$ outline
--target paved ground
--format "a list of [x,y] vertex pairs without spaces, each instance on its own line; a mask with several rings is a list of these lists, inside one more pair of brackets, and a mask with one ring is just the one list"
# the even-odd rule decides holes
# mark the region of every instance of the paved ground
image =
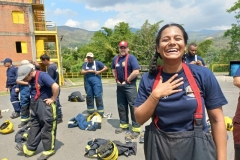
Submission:
[[[74,91],[78,91],[78,89],[81,93],[85,93],[83,87],[69,88],[63,88],[60,97],[63,108],[64,122],[58,125],[56,147],[56,154],[49,159],[54,160],[67,160],[65,159],[73,160],[82,159],[80,160],[89,159],[84,157],[84,149],[88,141],[94,138],[102,138],[114,140],[118,140],[124,143],[124,134],[115,134],[114,131],[119,125],[116,103],[116,88],[115,84],[105,84],[104,87],[104,95],[103,95],[105,107],[105,112],[108,113],[108,112],[113,113],[112,119],[103,119],[102,129],[94,132],[90,131],[84,131],[77,128],[67,128],[67,124],[68,120],[75,116],[79,113],[86,113],[86,106],[85,102],[68,102],[67,99],[69,94]],[[8,158],[8,160],[23,160],[27,159],[32,160],[36,160],[41,153],[43,149],[41,143],[37,150],[36,155],[30,158],[24,157],[22,153],[20,153],[14,149],[14,138],[15,134],[18,129],[17,126],[21,119],[15,119],[11,121],[15,124],[14,125],[15,132],[7,135],[0,135],[0,159],[4,158]],[[232,81],[232,77],[225,77],[221,75],[216,76],[225,95],[228,100],[229,104],[223,107],[224,112],[226,116],[233,117],[236,107],[238,94],[239,90],[233,86]],[[1,125],[4,121],[9,118],[13,110],[9,101],[9,95],[6,96],[0,96],[0,109],[10,109],[9,111],[3,113],[3,117],[0,121]],[[129,159],[130,160],[144,160],[143,145],[138,143],[138,151],[136,156],[125,157],[123,156],[119,157],[119,160]],[[232,133],[228,132],[229,139],[228,142],[228,160],[232,160],[234,153],[233,148]],[[148,121],[145,125],[149,124]],[[142,128],[144,129],[144,125]]]

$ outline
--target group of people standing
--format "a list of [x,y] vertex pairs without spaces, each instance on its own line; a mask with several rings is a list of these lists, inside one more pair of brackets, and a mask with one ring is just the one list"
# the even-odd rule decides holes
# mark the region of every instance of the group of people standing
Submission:
[[[140,125],[136,122],[134,114],[134,105],[137,93],[136,80],[137,82],[137,76],[139,73],[140,67],[136,58],[134,55],[128,53],[129,50],[127,41],[120,41],[118,47],[119,51],[119,55],[114,57],[111,66],[113,75],[116,81],[117,87],[117,102],[118,110],[120,121],[120,126],[115,131],[116,134],[118,134],[129,130],[129,109],[131,114],[132,126],[132,136],[136,138],[140,134],[141,130]],[[108,69],[102,62],[95,60],[93,53],[89,52],[86,56],[87,60],[82,66],[82,70],[81,72],[84,76],[84,80],[85,88],[87,96],[86,95],[87,110],[89,114],[95,113],[94,104],[94,98],[95,100],[98,113],[103,116],[104,112],[104,107],[102,97],[103,91],[101,79],[100,74]]]
[[[30,124],[30,129],[28,133],[28,138],[26,144],[18,143],[15,147],[17,150],[23,152],[27,156],[33,156],[40,142],[42,141],[44,150],[38,160],[45,160],[56,152],[54,151],[56,135],[57,123],[62,123],[62,113],[59,98],[60,91],[59,86],[59,80],[58,69],[56,64],[50,61],[50,57],[45,54],[40,57],[42,64],[46,66],[47,68],[46,72],[40,71],[40,66],[37,64],[27,60],[23,60],[19,68],[13,65],[11,58],[5,58],[2,62],[7,69],[7,79],[6,86],[7,90],[10,90],[10,100],[13,106],[14,110],[10,118],[14,119],[15,118],[21,117],[21,123],[17,126],[20,128],[26,125]],[[18,97],[20,91],[20,101]]]

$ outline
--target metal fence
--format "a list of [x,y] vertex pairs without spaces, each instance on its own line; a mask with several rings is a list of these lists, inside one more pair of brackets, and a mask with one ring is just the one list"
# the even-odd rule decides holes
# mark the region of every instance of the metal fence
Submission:
[[230,65],[228,64],[213,64],[212,67],[212,72],[216,72],[217,68],[222,68],[223,71],[228,72],[230,68]]
[[[83,75],[79,72],[66,72],[63,74],[64,78],[83,78]],[[113,78],[113,76],[112,72],[103,72],[102,74],[101,72],[101,77],[104,78]]]

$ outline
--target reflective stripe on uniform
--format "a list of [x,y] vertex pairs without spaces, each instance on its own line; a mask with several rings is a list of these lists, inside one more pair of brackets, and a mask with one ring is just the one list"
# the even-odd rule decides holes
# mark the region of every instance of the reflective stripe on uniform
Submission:
[[25,122],[30,120],[30,117],[26,118],[21,118],[21,122]]
[[132,125],[132,131],[137,132],[141,133],[139,132],[141,132],[141,127],[133,127]]
[[[55,138],[56,127],[57,123],[56,120],[57,116],[56,109],[56,104],[55,103],[51,103],[51,105],[50,105],[52,108],[53,114],[52,112],[53,116],[53,120],[55,121],[53,121],[51,133],[52,137],[52,147],[50,148],[53,149],[48,151],[44,151],[47,153],[44,155],[49,155],[48,152],[51,152],[51,154],[54,153],[54,148]],[[53,150],[53,153],[52,151],[52,150]]]
[[129,127],[129,124],[120,124],[120,128],[124,128],[124,129]]
[[29,155],[27,156],[31,156],[36,152],[34,151],[28,150],[26,145],[23,145],[23,150],[24,154]]

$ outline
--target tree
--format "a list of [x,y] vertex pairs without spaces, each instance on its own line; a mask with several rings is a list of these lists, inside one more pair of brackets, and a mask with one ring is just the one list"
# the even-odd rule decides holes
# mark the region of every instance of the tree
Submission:
[[198,47],[197,54],[202,57],[206,57],[208,51],[210,47],[213,43],[212,39],[207,39],[203,41],[198,44]]
[[239,51],[240,35],[240,24],[239,26],[240,18],[240,0],[236,1],[238,2],[235,2],[234,6],[233,6],[229,9],[226,11],[229,13],[233,12],[237,14],[233,17],[235,17],[237,22],[236,24],[232,24],[232,28],[226,31],[224,34],[225,37],[230,37],[231,39],[231,41],[229,43],[229,50],[225,53],[230,53],[231,55],[227,55],[231,57],[233,56],[232,55],[234,55],[233,57],[235,57],[234,59],[238,59],[240,58]]
[[141,29],[137,31],[133,38],[132,46],[131,51],[136,57],[141,65],[149,65],[151,59],[156,50],[156,46],[155,41],[156,37],[159,27],[160,23],[164,22],[162,21],[160,21],[154,24],[150,24],[147,19],[143,25],[142,25]]

